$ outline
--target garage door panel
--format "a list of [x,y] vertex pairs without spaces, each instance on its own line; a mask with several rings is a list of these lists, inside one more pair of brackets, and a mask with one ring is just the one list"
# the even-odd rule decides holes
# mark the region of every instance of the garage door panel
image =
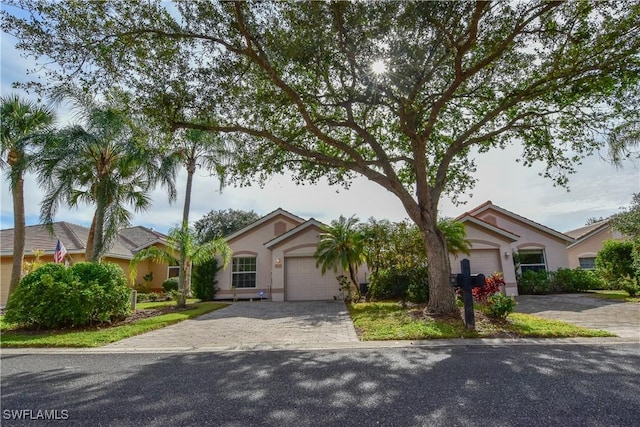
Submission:
[[498,249],[494,250],[472,250],[470,255],[471,273],[474,274],[483,274],[488,276],[496,272],[501,272],[502,270],[500,260],[500,253]]
[[316,267],[316,260],[312,257],[293,257],[285,259],[286,277],[286,300],[291,301],[320,300],[330,300],[339,295],[339,286],[336,278],[336,274],[331,270],[322,275],[320,269]]

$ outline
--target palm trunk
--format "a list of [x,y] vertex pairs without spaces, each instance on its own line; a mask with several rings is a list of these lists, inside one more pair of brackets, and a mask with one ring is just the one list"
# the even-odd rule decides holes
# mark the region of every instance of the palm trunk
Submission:
[[349,264],[348,269],[349,269],[350,279],[355,288],[355,293],[357,297],[357,300],[360,300],[361,296],[361,295],[357,278],[356,270],[352,264]]
[[97,198],[96,206],[95,219],[95,229],[93,247],[93,253],[90,259],[91,262],[99,262],[99,261],[103,254],[102,254],[104,246],[104,224],[106,205],[103,195],[99,194]]
[[86,244],[85,255],[85,261],[91,261],[93,257],[94,249],[94,239],[96,223],[96,213],[94,213],[87,240]]
[[24,197],[24,178],[22,173],[19,173],[13,185],[12,192],[14,211],[14,230],[13,253],[13,262],[8,297],[17,288],[22,276],[23,263],[25,244],[25,220]]
[[[178,303],[178,307],[185,307],[190,288],[190,275],[188,269],[188,262],[186,250],[183,245],[180,250],[180,255],[179,288],[182,296]],[[196,168],[195,159],[193,159],[187,162],[187,179],[185,197],[183,209],[182,228],[183,232],[186,233],[189,225],[189,216],[193,177]]]

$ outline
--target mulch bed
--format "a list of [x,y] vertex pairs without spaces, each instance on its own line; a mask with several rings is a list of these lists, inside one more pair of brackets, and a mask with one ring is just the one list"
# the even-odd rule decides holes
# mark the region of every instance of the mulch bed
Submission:
[[[506,319],[499,319],[491,318],[481,311],[474,309],[475,323],[475,329],[482,337],[489,338],[518,338],[519,336],[516,332],[512,331],[510,327],[511,323]],[[417,319],[438,321],[453,324],[458,324],[464,317],[464,308],[460,307],[460,316],[444,315],[429,313],[425,310],[426,306],[424,303],[420,305],[415,305],[409,312],[411,316]]]

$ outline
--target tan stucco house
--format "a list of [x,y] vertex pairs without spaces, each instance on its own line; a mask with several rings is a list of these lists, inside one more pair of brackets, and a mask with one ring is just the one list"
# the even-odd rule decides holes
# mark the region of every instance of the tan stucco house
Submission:
[[605,219],[574,230],[564,232],[576,240],[567,247],[570,268],[595,269],[595,258],[602,247],[605,240],[624,240],[625,238],[621,233],[611,228],[610,219]]
[[[84,261],[87,238],[89,233],[89,228],[66,222],[54,222],[53,227],[53,234],[43,225],[37,225],[27,226],[25,232],[25,262],[32,262],[35,258],[32,251],[41,250],[45,253],[40,259],[44,262],[53,262],[53,257],[58,237],[67,250],[66,262],[72,263]],[[114,244],[104,258],[105,261],[114,263],[120,266],[128,279],[130,261],[136,252],[153,245],[160,246],[166,245],[166,235],[142,226],[136,226],[121,230]],[[14,229],[0,230],[0,304],[6,305],[13,260],[13,241]],[[138,265],[136,283],[144,283],[143,277],[149,273],[153,274],[153,280],[149,283],[151,290],[161,291],[163,281],[169,277],[178,276],[178,266],[174,267],[146,261]]]
[[[506,283],[505,290],[506,295],[517,295],[517,288],[514,256],[518,256],[520,263],[519,268],[521,272],[528,270],[539,270],[554,271],[560,268],[568,268],[570,264],[566,247],[575,241],[572,237],[516,214],[487,201],[479,206],[455,218],[464,224],[467,234],[467,238],[471,243],[471,253],[469,257],[472,273],[489,275],[495,272],[502,272]],[[453,274],[460,273],[460,260],[467,257],[463,255],[457,257],[452,255],[450,260]]]
[[336,277],[344,272],[340,270],[322,273],[313,256],[318,242],[322,224],[313,218],[306,220],[282,209],[277,209],[257,221],[227,237],[227,241],[233,252],[232,262],[217,274],[218,286],[217,299],[248,298],[267,298],[273,301],[325,300],[341,298],[341,292]]

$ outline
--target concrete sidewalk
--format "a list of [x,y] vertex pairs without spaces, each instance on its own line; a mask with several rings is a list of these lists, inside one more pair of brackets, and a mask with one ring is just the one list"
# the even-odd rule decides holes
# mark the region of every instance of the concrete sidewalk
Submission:
[[249,348],[260,346],[312,345],[316,346],[357,343],[357,335],[343,301],[283,302],[236,302],[225,308],[164,328],[133,337],[101,347],[106,350],[125,349],[158,349],[239,348]]
[[587,294],[561,294],[557,295],[524,295],[516,297],[517,304],[516,312],[531,314],[548,319],[556,319],[587,328],[603,330],[616,334],[621,338],[630,339],[640,343],[640,303],[628,303],[594,297]]

